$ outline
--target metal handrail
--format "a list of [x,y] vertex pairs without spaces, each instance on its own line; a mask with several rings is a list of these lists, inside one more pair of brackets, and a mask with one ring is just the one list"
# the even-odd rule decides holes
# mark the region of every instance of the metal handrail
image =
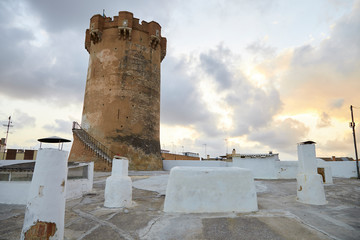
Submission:
[[[108,148],[99,141],[89,134],[87,131],[82,128],[80,124],[74,121],[72,130],[81,130],[82,134],[83,132],[84,134],[85,139],[92,143],[95,147],[108,157],[108,162],[112,163],[112,158],[115,154]],[[110,157],[111,155],[112,157]]]

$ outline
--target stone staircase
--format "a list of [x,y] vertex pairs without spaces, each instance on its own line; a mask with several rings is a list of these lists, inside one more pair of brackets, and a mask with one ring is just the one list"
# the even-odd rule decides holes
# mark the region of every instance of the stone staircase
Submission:
[[83,129],[82,128],[80,124],[76,122],[73,122],[73,126],[72,130],[74,134],[78,137],[78,139],[82,141],[89,150],[90,148],[92,152],[101,159],[105,161],[109,164],[112,164],[112,159],[115,155],[112,151],[105,146],[93,137],[87,132]]

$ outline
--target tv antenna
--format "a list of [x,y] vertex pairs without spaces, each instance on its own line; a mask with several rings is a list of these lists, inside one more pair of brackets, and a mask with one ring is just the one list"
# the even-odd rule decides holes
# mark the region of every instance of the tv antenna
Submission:
[[202,145],[204,145],[205,155],[206,160],[207,158],[207,151],[206,150],[207,144],[206,143]]
[[6,147],[7,145],[8,136],[10,127],[13,127],[11,120],[11,116],[8,117],[8,122],[7,124],[3,124],[3,126],[7,128],[6,132],[6,136],[4,144],[5,148],[4,147],[3,158],[4,159]]
[[228,153],[228,138],[224,139],[226,143],[226,156]]

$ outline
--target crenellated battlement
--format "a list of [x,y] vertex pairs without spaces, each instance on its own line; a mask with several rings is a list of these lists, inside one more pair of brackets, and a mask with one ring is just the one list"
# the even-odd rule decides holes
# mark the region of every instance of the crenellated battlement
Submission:
[[149,22],[143,21],[139,24],[139,19],[133,17],[133,13],[126,11],[120,11],[118,16],[110,17],[104,17],[99,14],[93,16],[90,21],[90,27],[86,30],[85,47],[89,53],[91,45],[91,43],[95,44],[99,43],[102,39],[103,33],[108,29],[118,28],[118,36],[119,40],[123,40],[132,41],[132,36],[134,31],[140,31],[146,33],[148,37],[149,46],[156,50],[159,45],[161,49],[161,59],[165,58],[166,52],[166,38],[161,37],[161,26],[157,22],[153,21]]

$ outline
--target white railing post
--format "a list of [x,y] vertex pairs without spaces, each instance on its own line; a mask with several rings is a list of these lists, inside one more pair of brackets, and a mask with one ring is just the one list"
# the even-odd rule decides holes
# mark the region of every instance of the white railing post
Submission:
[[120,158],[114,157],[112,164],[112,172],[111,176],[107,178],[106,182],[105,191],[105,198],[104,207],[114,208],[129,207],[132,205],[132,182],[130,177],[128,177],[128,159],[124,158]]

